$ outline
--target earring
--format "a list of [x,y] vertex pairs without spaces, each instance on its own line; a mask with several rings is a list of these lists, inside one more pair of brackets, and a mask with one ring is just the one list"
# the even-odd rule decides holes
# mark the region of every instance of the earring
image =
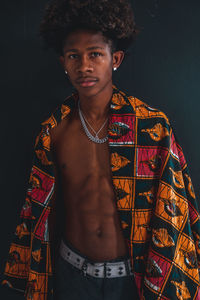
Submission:
[[118,69],[115,67],[114,66],[113,71],[116,71]]
[[68,74],[68,73],[65,69],[65,73]]

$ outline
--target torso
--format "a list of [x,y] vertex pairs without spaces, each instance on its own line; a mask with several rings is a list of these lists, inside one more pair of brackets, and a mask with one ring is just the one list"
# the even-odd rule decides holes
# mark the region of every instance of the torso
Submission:
[[[85,134],[82,127],[77,111],[76,112],[60,122],[57,127],[53,129],[51,133],[52,145],[54,153],[57,178],[56,179],[60,184],[62,192],[61,195],[64,212],[64,235],[66,239],[70,243],[83,254],[96,261],[103,261],[113,259],[119,256],[124,256],[127,252],[127,248],[123,236],[120,222],[117,210],[115,196],[112,181],[112,177],[110,165],[110,157],[108,143],[98,144],[91,142]],[[106,135],[107,127],[101,134]]]

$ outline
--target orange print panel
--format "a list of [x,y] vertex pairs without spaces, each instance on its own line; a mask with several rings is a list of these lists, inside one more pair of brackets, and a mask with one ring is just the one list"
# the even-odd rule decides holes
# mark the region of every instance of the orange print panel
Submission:
[[10,249],[8,261],[6,265],[5,271],[7,274],[15,276],[16,274],[16,277],[26,277],[28,273],[29,269],[30,253],[30,249],[25,247],[21,247],[14,244],[12,244]]
[[52,262],[51,255],[50,250],[51,252],[50,246],[51,245],[47,244],[47,251],[46,249],[47,253],[46,251],[47,255],[46,268],[47,269],[49,274],[52,274]]
[[45,275],[41,274],[34,273],[32,270],[29,275],[28,284],[28,288],[29,294],[27,295],[31,298],[29,299],[40,300],[41,300],[41,294],[44,294],[46,291],[46,280],[47,280]]
[[36,154],[38,158],[39,159],[40,159],[42,164],[45,165],[52,165],[53,163],[54,162],[49,161],[46,154],[44,150],[35,150]]
[[188,207],[186,201],[180,197],[174,192],[172,188],[165,185],[164,184],[160,184],[158,192],[158,202],[156,208],[156,214],[160,217],[164,219],[180,230],[181,226],[182,227],[183,223],[188,211]]
[[149,106],[145,103],[138,99],[134,97],[131,96],[128,98],[131,103],[132,104],[138,118],[145,118],[158,117],[163,116],[163,113]]
[[39,141],[40,140],[41,140],[44,147],[47,151],[50,151],[50,138],[49,131],[48,127],[43,127],[41,131],[37,137],[36,136],[35,147],[38,145]]
[[134,231],[133,241],[136,242],[143,242],[147,240],[148,231],[149,227],[148,226],[150,221],[151,215],[152,214],[151,210],[136,210],[134,213],[135,226]]
[[52,129],[54,127],[58,124],[57,123],[53,115],[51,115],[50,118],[49,118],[41,124],[43,125],[47,125],[50,124]]
[[117,93],[118,94],[113,94],[111,105],[112,108],[116,110],[118,110],[122,108],[123,106],[128,105],[123,96],[122,95]]
[[132,180],[126,179],[114,179],[113,181],[115,188],[115,192],[117,201],[117,205],[118,209],[127,210],[131,209],[132,205],[132,201],[131,203],[132,197]]
[[[50,151],[50,135],[48,135],[48,132],[44,132],[46,133],[43,133],[42,137],[40,138],[42,138],[42,142],[44,147],[47,151]],[[47,128],[46,130],[48,130]]]
[[70,112],[70,107],[66,105],[62,104],[61,109],[61,115],[62,113],[61,119],[63,120]]
[[197,281],[198,284],[199,280],[198,265],[197,261],[196,252],[194,243],[188,238],[186,236],[182,235],[179,240],[177,245],[176,252],[174,257],[174,261],[177,265],[179,267],[187,273],[193,280]]

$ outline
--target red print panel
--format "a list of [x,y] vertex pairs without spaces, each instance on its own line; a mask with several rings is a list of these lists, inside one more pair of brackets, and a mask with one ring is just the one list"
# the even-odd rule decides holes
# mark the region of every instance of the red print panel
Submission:
[[49,215],[49,211],[47,210],[45,210],[36,227],[35,235],[40,239],[43,240],[48,238],[46,238],[47,230],[47,219]]
[[162,258],[155,254],[156,253],[151,252],[148,259],[147,264],[146,274],[144,280],[145,284],[155,291],[159,292],[162,287],[167,275],[170,268],[170,263],[166,261]]
[[130,144],[130,145],[134,144],[135,132],[135,115],[121,116],[116,115],[112,115],[112,118],[110,119],[109,126],[109,131],[108,129],[109,137],[109,142],[111,145]]
[[190,218],[190,222],[192,225],[194,221],[198,219],[198,213],[197,212],[190,202],[188,202],[189,206],[189,212]]
[[159,176],[165,162],[166,158],[168,152],[166,150],[159,148],[148,148],[142,147],[144,148],[138,148],[137,151],[137,168],[136,173],[137,171],[137,176],[142,177],[150,177],[150,178]]
[[178,161],[179,159],[182,169],[184,165],[185,165],[186,161],[183,153],[182,150],[178,144],[177,144],[173,133],[172,132],[171,145],[171,154],[177,158]]
[[50,177],[46,175],[47,174],[41,172],[37,169],[33,168],[33,169],[30,181],[31,180],[32,187],[31,196],[33,200],[40,203],[44,205],[46,205],[50,195],[51,195],[54,184],[54,180]]

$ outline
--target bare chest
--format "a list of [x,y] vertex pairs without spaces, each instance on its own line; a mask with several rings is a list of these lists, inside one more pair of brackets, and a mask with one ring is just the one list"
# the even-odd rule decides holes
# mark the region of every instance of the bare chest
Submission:
[[58,177],[62,183],[64,190],[67,189],[67,193],[81,194],[81,198],[89,191],[94,191],[94,196],[103,190],[108,195],[113,195],[112,178],[110,164],[110,155],[108,143],[98,144],[90,141],[84,132],[79,122],[72,122],[69,124],[65,124],[54,133],[54,154]]
[[[125,254],[127,250],[123,237],[115,199],[115,195],[112,180],[110,153],[108,143],[96,144],[90,141],[83,130],[80,123],[76,121],[61,124],[53,134],[53,145],[57,178],[60,183],[59,186],[62,191],[62,213],[64,213],[63,224],[65,238],[80,251],[89,257],[96,260],[102,260],[114,258]],[[103,245],[104,251],[101,250]]]

